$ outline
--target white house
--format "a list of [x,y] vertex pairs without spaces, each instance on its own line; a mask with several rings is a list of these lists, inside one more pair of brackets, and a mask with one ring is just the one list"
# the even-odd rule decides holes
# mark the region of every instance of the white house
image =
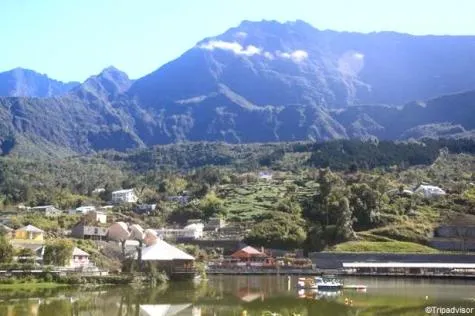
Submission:
[[120,190],[112,192],[112,201],[114,204],[129,203],[135,203],[139,200],[135,193],[134,189],[126,189],[124,190]]
[[31,211],[40,212],[47,216],[57,216],[61,214],[63,212],[52,205],[45,205],[43,206],[39,206],[33,207],[30,209]]
[[75,247],[73,251],[72,257],[70,261],[70,267],[76,268],[90,266],[91,264],[89,257],[90,257],[89,254],[82,250],[76,247]]
[[98,194],[104,192],[105,192],[105,188],[96,188],[91,192],[94,194]]
[[92,212],[94,216],[95,221],[96,221],[103,224],[107,223],[107,214],[103,212],[97,211],[93,211],[95,212]]
[[429,198],[437,197],[441,196],[446,195],[446,192],[442,189],[439,187],[431,185],[421,185],[413,192],[415,193],[424,195],[424,197]]
[[195,223],[187,225],[183,228],[179,229],[169,228],[162,228],[156,230],[157,235],[160,236],[164,239],[198,239],[203,238],[203,231],[204,225],[201,223]]
[[79,207],[74,210],[70,211],[70,213],[78,214],[82,214],[83,215],[88,214],[88,213],[96,210],[96,207],[94,206],[82,206],[80,207]]
[[258,178],[262,180],[266,180],[267,181],[272,180],[273,176],[272,177],[272,173],[268,172],[259,172]]

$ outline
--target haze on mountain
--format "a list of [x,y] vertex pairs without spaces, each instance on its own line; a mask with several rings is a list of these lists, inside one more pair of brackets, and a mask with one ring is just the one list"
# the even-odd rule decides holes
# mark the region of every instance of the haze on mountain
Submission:
[[185,141],[261,142],[307,140],[323,141],[340,138],[365,138],[398,139],[429,137],[471,137],[474,128],[475,74],[475,36],[417,36],[388,32],[366,34],[320,30],[302,21],[282,23],[274,21],[244,22],[220,35],[203,39],[177,58],[144,77],[131,82],[126,74],[111,66],[79,85],[61,83],[30,71],[27,81],[21,76],[0,76],[0,86],[20,87],[0,90],[0,138],[3,153],[22,153],[34,151],[81,153],[105,149],[125,150],[131,148]]

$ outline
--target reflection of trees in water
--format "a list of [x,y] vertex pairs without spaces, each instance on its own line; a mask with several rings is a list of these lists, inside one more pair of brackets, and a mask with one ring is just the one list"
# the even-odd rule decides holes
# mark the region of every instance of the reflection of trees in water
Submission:
[[[171,283],[162,287],[154,288],[135,289],[131,287],[116,287],[108,288],[103,291],[78,289],[67,289],[35,293],[29,293],[30,297],[38,296],[38,299],[29,301],[24,298],[0,302],[0,315],[51,316],[140,316],[140,305],[168,304],[175,306],[182,304],[192,304],[196,307],[201,308],[203,316],[215,315],[224,316],[246,315],[241,313],[246,310],[248,316],[262,316],[268,311],[280,316],[316,316],[320,315],[351,316],[373,316],[414,315],[421,314],[427,301],[415,297],[411,299],[398,297],[394,295],[363,295],[353,292],[346,292],[342,295],[335,298],[327,297],[304,296],[300,299],[295,289],[288,291],[285,278],[254,278],[262,281],[262,288],[258,287],[256,281],[249,278],[233,278],[225,277],[213,279],[208,282],[202,282],[194,285],[190,282]],[[347,297],[354,301],[352,306],[346,305],[343,300]],[[454,304],[463,306],[463,302],[453,302]],[[467,307],[473,306],[473,302],[467,302]],[[46,294],[54,295],[48,298]],[[1,294],[0,299],[5,299]],[[23,297],[29,296],[23,293]]]

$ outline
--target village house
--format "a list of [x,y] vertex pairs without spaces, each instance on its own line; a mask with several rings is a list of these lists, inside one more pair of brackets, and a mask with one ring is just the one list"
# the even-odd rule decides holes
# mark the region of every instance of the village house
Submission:
[[80,222],[74,226],[71,230],[71,237],[82,239],[105,240],[106,238],[107,232],[107,228],[87,225],[82,222]]
[[[90,255],[86,252],[77,247],[74,247],[71,257],[69,261],[68,265],[64,266],[67,268],[76,268],[89,267],[93,264],[90,260]],[[36,261],[41,264],[43,263],[44,252],[45,250],[45,246],[42,246],[35,249],[36,258],[35,262]]]
[[114,206],[112,205],[104,205],[106,206],[102,206],[98,207],[98,210],[102,212],[109,212],[113,210]]
[[413,192],[417,194],[421,194],[426,198],[433,198],[442,196],[447,195],[445,191],[439,187],[431,185],[421,185]]
[[138,200],[138,198],[134,190],[135,189],[123,189],[125,190],[120,190],[112,192],[112,204],[131,203],[136,203]]
[[156,210],[156,204],[141,204],[139,205],[138,205],[134,208],[134,212],[138,214],[147,214],[147,215]]
[[182,194],[184,195],[180,195],[168,196],[167,199],[169,201],[176,202],[180,204],[180,205],[184,205],[188,203],[189,201],[189,197],[190,196]]
[[72,254],[72,257],[70,261],[70,267],[76,268],[79,267],[84,267],[92,265],[89,258],[91,256],[86,252],[82,250],[79,248],[75,247]]
[[[150,245],[141,249],[141,261],[146,264],[151,268],[153,266],[157,269],[163,270],[172,278],[189,278],[194,277],[196,271],[194,265],[195,258],[192,256],[160,239],[156,239],[153,244]],[[138,259],[138,253],[136,253],[135,259]]]
[[258,267],[269,266],[274,266],[275,264],[274,259],[263,252],[256,249],[250,246],[247,246],[237,251],[231,255],[232,261],[236,266]]
[[22,240],[35,241],[42,242],[44,239],[44,231],[32,225],[28,225],[26,226],[15,230],[14,235],[14,239],[18,240]]
[[88,213],[96,210],[96,207],[94,206],[82,206],[75,209],[76,210],[72,210],[71,209],[70,214],[79,214],[83,215],[88,214]]
[[272,173],[268,172],[259,172],[258,177],[261,180],[269,181],[272,180],[273,176]]
[[199,239],[203,238],[203,231],[204,225],[201,223],[193,223],[188,225],[183,228],[162,228],[156,230],[157,235],[164,239],[169,240],[192,240]]
[[94,194],[98,194],[104,192],[105,192],[105,188],[96,188],[91,192]]
[[94,211],[88,214],[88,215],[92,216],[95,221],[102,224],[106,224],[107,222],[107,214],[103,212],[99,211]]
[[127,223],[119,221],[112,224],[107,230],[107,237],[109,240],[122,241],[129,239],[130,235],[129,227]]
[[30,208],[29,210],[34,212],[38,212],[43,214],[46,216],[57,216],[61,214],[63,212],[52,205],[46,205],[44,206],[38,206]]

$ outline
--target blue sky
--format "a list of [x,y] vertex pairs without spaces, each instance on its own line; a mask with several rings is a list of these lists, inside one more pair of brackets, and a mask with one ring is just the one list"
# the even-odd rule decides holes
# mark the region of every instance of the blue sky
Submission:
[[130,77],[135,79],[151,72],[167,62],[176,58],[203,38],[219,34],[245,20],[273,19],[283,21],[302,19],[321,29],[327,29],[366,32],[386,30],[417,34],[434,34],[475,35],[475,1],[470,0],[266,0],[1,0],[0,5],[0,36],[2,43],[0,51],[0,71],[21,67],[35,70],[56,79],[66,81],[73,80],[82,81],[111,64],[128,73]]

